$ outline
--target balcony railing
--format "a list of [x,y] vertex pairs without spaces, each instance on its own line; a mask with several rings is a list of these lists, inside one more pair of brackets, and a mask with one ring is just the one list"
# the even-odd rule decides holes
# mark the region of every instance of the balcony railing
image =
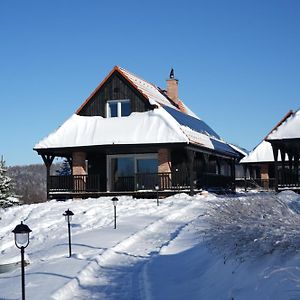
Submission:
[[70,175],[68,176],[50,176],[48,180],[49,191],[52,192],[72,192],[76,193],[89,192],[96,192],[100,191],[101,187],[101,176],[99,175]]
[[[129,191],[153,190],[156,185],[158,185],[160,190],[185,190],[190,189],[190,179],[187,173],[183,172],[170,172],[166,173],[150,173],[136,174],[133,176],[118,177],[112,184],[112,191]],[[106,178],[100,175],[70,175],[68,176],[49,176],[48,181],[48,188],[50,193],[82,193],[105,192],[102,188],[106,186]],[[195,188],[202,188],[215,187],[230,188],[232,185],[232,177],[206,173],[199,178],[195,178],[194,182]]]

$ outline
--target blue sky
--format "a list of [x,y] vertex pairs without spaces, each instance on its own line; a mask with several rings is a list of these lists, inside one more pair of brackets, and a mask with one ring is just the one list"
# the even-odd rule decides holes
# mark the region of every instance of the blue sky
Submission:
[[179,95],[188,106],[226,140],[249,149],[254,148],[276,123],[291,109],[300,109],[300,0],[258,0],[138,1],[87,1],[69,0],[33,1],[0,0],[0,94],[1,112],[0,123],[1,131],[0,154],[4,155],[7,165],[41,163],[41,159],[32,149],[37,142],[54,130],[76,111],[81,104],[115,65],[123,67],[163,88],[171,67],[175,68],[175,74],[179,81]]

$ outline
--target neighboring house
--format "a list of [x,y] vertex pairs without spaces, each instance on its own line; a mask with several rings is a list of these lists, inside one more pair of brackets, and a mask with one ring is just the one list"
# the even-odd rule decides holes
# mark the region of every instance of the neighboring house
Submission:
[[[287,118],[266,137],[266,141],[271,143],[274,155],[275,163],[275,186],[276,190],[291,189],[296,190],[300,190],[299,169],[300,147],[300,110],[293,113]],[[281,161],[280,163],[279,156],[281,155]]]
[[[271,143],[267,141],[268,135],[265,139],[240,161],[240,163],[244,168],[245,183],[248,183],[248,187],[260,187],[267,190],[276,188],[276,179],[275,164],[274,155]],[[282,119],[272,130],[271,132],[276,131],[283,124],[294,114],[293,111],[289,111]],[[279,153],[277,157],[277,161],[281,162],[281,154]],[[285,155],[285,163],[287,166],[286,162],[288,158],[286,153]]]
[[[47,168],[48,180],[47,188],[48,198],[68,196],[75,197],[99,196],[105,194],[122,194],[148,192],[152,192],[155,185],[162,191],[168,191],[189,190],[192,194],[195,189],[210,188],[234,189],[235,170],[234,165],[243,155],[234,147],[223,141],[217,133],[203,121],[198,118],[178,97],[178,80],[174,78],[173,69],[167,82],[167,91],[163,90],[127,71],[120,67],[116,66],[81,106],[60,128],[38,143],[34,148],[43,159]],[[72,174],[68,176],[50,176],[50,168],[54,157],[66,157],[71,165]]]

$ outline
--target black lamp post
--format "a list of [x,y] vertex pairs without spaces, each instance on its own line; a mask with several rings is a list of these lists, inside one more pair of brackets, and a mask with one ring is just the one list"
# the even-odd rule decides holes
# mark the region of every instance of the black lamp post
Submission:
[[154,187],[156,191],[157,201],[157,206],[159,206],[159,185],[155,185],[155,187]]
[[21,221],[21,224],[17,225],[12,232],[14,233],[15,244],[17,248],[21,249],[21,275],[22,295],[22,300],[25,300],[25,268],[24,253],[24,249],[28,246],[29,242],[29,234],[32,230],[26,225]]
[[118,200],[118,198],[116,197],[114,197],[110,200],[113,202],[114,210],[114,229],[116,229],[116,208]]
[[72,221],[72,217],[74,214],[73,212],[68,209],[68,211],[67,209],[63,215],[63,217],[64,215],[68,225],[68,230],[69,246],[69,256],[70,258],[72,254],[71,251],[71,237],[70,222]]

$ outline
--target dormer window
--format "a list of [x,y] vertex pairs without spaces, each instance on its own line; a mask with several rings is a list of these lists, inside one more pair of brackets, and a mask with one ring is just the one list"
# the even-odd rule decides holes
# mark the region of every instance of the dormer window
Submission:
[[129,116],[131,112],[131,106],[130,101],[129,99],[125,99],[123,100],[113,100],[107,101],[106,106],[106,117],[109,118],[118,117],[122,117]]

